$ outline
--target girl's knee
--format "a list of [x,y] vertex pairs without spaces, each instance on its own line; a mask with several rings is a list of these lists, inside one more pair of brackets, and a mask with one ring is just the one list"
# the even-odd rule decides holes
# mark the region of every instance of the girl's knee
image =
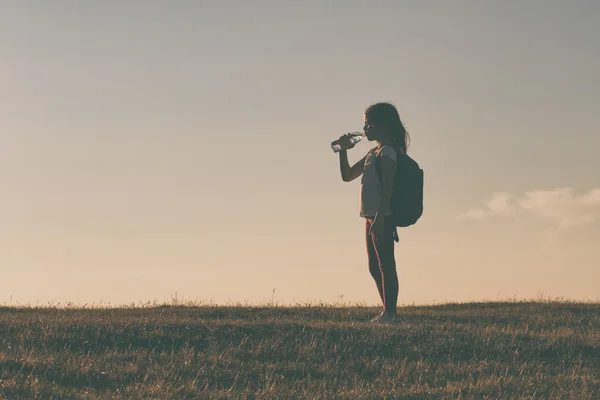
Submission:
[[386,262],[379,264],[379,270],[380,270],[382,274],[396,273],[396,266],[395,262]]
[[369,264],[369,270],[372,276],[376,276],[381,275],[381,270],[379,264]]

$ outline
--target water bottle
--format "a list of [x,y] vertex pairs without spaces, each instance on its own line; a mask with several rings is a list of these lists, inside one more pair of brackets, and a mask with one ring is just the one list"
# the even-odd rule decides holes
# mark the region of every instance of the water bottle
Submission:
[[[350,138],[350,141],[355,144],[359,142],[363,139],[364,135],[364,133],[360,131],[356,131],[348,134]],[[339,139],[332,142],[331,145],[332,148],[335,153],[339,152],[341,150],[341,146],[339,143]]]

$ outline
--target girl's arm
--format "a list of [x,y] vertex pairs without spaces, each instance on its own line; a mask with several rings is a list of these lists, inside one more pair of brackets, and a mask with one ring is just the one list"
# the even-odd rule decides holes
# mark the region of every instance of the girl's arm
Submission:
[[345,182],[349,182],[359,177],[364,171],[364,166],[366,154],[362,159],[356,163],[351,167],[350,166],[348,161],[347,150],[344,149],[339,152],[340,158],[340,167],[342,179]]

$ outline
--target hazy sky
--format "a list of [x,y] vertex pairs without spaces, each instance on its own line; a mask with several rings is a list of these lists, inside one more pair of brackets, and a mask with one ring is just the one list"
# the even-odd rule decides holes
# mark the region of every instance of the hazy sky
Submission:
[[[600,301],[600,134],[597,121],[600,114],[600,2],[594,1],[327,1],[8,1],[0,4],[0,303],[120,303],[170,300],[173,295],[196,301],[263,303],[272,299],[284,303],[339,300],[377,304],[378,296],[367,266],[363,221],[359,216],[359,180],[343,184],[330,142],[343,133],[361,128],[364,109],[378,100],[394,102],[413,140],[409,151],[425,170],[425,213],[418,225],[401,231],[397,255],[401,304],[549,296]],[[370,144],[360,143],[349,155],[354,162],[364,155]]]

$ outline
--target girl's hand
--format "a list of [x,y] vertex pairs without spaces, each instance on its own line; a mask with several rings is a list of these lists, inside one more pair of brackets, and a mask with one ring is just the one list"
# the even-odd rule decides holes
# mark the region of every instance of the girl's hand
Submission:
[[355,145],[355,143],[351,141],[350,136],[349,134],[344,134],[337,140],[339,140],[339,144],[343,150],[347,150],[353,148]]

